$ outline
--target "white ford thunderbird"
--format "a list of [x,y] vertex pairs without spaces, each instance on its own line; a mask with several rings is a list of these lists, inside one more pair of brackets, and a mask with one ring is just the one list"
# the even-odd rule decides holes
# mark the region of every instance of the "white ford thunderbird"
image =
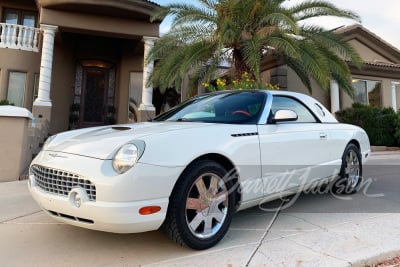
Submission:
[[362,165],[367,159],[370,152],[369,139],[363,130],[355,126],[338,123],[326,108],[313,98],[302,94],[280,91],[245,90],[241,91],[226,91],[201,95],[193,98],[157,117],[151,122],[81,129],[58,134],[49,138],[41,151],[30,165],[29,186],[32,195],[46,213],[56,219],[73,225],[97,230],[120,233],[131,233],[148,231],[163,228],[170,237],[177,242],[195,249],[206,249],[220,241],[227,232],[234,212],[249,207],[312,187],[317,183],[335,181],[335,189],[344,193],[356,193],[362,178]]

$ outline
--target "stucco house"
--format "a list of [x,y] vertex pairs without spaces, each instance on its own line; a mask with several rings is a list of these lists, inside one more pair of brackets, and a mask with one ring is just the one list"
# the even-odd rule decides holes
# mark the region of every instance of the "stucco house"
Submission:
[[32,111],[37,121],[46,124],[50,134],[70,129],[114,123],[122,123],[132,120],[143,120],[153,116],[155,111],[152,102],[152,89],[143,82],[152,69],[152,63],[147,64],[143,59],[159,35],[159,27],[160,21],[150,22],[151,15],[159,8],[158,4],[145,0],[4,0],[0,2],[0,100],[6,99],[18,106],[24,107]]

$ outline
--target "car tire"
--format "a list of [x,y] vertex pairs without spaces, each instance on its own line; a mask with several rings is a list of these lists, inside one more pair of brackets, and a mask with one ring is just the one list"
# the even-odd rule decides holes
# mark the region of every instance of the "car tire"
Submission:
[[230,225],[234,208],[235,198],[232,189],[232,179],[229,179],[226,169],[216,162],[209,160],[201,160],[190,165],[181,176],[176,185],[171,196],[166,218],[163,224],[162,228],[170,238],[179,244],[198,250],[208,249],[218,243],[225,235]]
[[362,179],[362,163],[361,154],[359,149],[355,144],[349,143],[346,147],[342,157],[342,161],[341,168],[338,179],[334,182],[333,189],[335,194],[353,194],[358,192]]

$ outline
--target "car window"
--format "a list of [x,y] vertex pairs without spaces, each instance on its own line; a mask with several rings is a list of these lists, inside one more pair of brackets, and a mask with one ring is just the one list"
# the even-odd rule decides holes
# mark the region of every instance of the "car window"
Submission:
[[292,122],[296,123],[313,123],[317,122],[316,118],[315,117],[308,108],[306,108],[304,104],[293,98],[284,96],[274,96],[273,99],[272,104],[271,111],[273,114],[278,110],[291,110],[297,113],[298,117],[299,118],[295,121]]
[[258,91],[228,91],[220,93],[222,92],[208,94],[195,97],[184,102],[173,109],[155,118],[154,121],[196,121],[222,123],[237,123],[246,124],[257,123],[265,105],[266,94]]

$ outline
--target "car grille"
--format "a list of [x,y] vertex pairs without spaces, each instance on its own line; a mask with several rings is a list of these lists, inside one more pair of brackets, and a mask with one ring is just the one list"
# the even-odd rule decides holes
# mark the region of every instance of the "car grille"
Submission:
[[96,201],[96,188],[94,184],[78,175],[73,173],[37,165],[33,165],[30,170],[34,176],[35,182],[38,186],[38,187],[47,192],[58,195],[64,196],[68,196],[69,192],[74,188],[80,187],[85,190],[88,195],[90,201]]

